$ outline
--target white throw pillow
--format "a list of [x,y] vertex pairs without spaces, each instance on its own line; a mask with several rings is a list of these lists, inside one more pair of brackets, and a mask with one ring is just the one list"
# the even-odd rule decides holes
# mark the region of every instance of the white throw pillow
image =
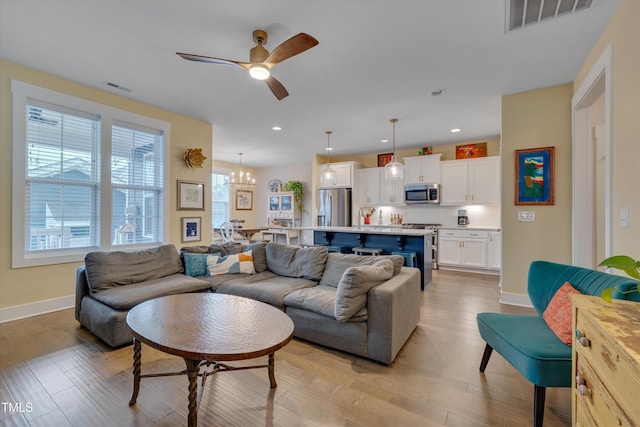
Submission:
[[255,271],[253,261],[252,250],[238,254],[223,256],[208,255],[207,260],[207,269],[210,276],[225,274],[235,274],[240,273],[255,274]]

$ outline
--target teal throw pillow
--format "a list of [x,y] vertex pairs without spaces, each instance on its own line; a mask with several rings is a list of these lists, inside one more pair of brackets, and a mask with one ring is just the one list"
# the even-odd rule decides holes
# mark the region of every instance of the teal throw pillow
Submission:
[[184,252],[183,255],[185,263],[185,274],[192,277],[201,276],[207,276],[207,257],[211,254],[205,253],[188,253]]

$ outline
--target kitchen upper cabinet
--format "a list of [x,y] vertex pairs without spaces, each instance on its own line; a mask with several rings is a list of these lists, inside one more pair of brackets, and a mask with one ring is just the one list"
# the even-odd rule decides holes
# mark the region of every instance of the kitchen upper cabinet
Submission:
[[501,231],[490,231],[489,234],[489,240],[487,244],[488,261],[487,268],[495,270],[501,270]]
[[440,162],[441,154],[433,154],[431,155],[407,157],[403,158],[404,162],[404,184],[440,183]]
[[356,169],[356,162],[340,162],[338,163],[331,163],[331,167],[336,173],[336,179],[335,183],[331,182],[325,182],[323,179],[323,173],[325,170],[326,164],[320,165],[320,188],[352,188],[354,181],[354,172]]
[[484,158],[447,161],[441,162],[441,204],[448,205],[479,204],[500,204],[500,156]]
[[375,205],[379,204],[380,198],[380,176],[378,168],[366,168],[357,170],[357,188],[359,204],[362,205]]
[[446,229],[439,229],[438,244],[438,263],[443,266],[456,266],[487,269],[487,253],[488,231],[481,231]]
[[360,205],[378,205],[393,206],[404,205],[404,187],[402,181],[385,179],[384,174],[384,168],[368,168],[366,169],[359,169],[357,172],[358,179],[357,184],[358,200]]

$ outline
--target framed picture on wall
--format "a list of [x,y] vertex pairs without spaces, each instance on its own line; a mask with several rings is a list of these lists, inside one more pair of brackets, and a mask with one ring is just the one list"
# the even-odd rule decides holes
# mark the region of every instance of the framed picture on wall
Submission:
[[177,192],[178,197],[177,204],[177,210],[205,210],[204,190],[205,184],[203,183],[177,180],[178,187]]
[[201,241],[201,217],[181,217],[182,225],[182,242]]
[[383,154],[378,154],[378,167],[383,167],[392,160],[393,153],[387,153]]
[[236,210],[252,210],[253,191],[243,190],[236,190]]
[[515,205],[554,205],[554,183],[555,173],[554,169],[555,151],[555,147],[538,148],[519,150],[515,150]]

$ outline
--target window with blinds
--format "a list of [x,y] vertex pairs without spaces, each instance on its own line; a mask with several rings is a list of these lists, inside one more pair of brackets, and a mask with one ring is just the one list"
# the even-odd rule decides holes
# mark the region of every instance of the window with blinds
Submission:
[[40,105],[27,105],[26,145],[25,220],[25,252],[59,250],[74,248],[90,248],[99,246],[99,160],[98,156],[100,120],[98,116],[62,108],[45,108]]
[[146,243],[157,243],[161,241],[162,222],[163,176],[162,169],[163,136],[161,132],[123,124],[112,125],[111,177],[112,199],[112,218],[111,227],[113,231],[115,245]]
[[219,228],[222,223],[229,221],[230,192],[228,186],[224,185],[231,179],[229,173],[220,173],[212,173],[212,195],[211,199],[212,207],[212,228]]
[[171,128],[169,123],[14,80],[10,83],[13,97],[12,194],[12,268],[81,261],[88,251],[153,247],[163,243],[168,230],[165,219],[169,206],[164,189],[167,182],[165,170]]

